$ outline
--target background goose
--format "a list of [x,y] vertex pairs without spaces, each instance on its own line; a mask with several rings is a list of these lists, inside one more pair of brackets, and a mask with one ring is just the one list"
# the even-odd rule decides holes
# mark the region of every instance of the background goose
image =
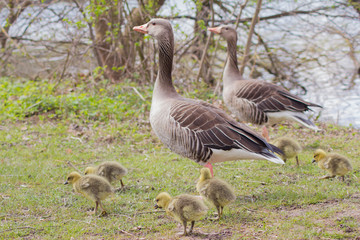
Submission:
[[[228,108],[242,121],[248,122],[259,125],[266,124],[275,124],[285,119],[295,121],[306,127],[315,130],[319,130],[314,123],[307,119],[307,117],[303,112],[310,110],[309,107],[321,107],[320,105],[308,102],[292,94],[282,87],[271,83],[255,80],[246,80],[242,78],[239,71],[237,61],[237,51],[236,47],[237,41],[237,34],[234,28],[227,25],[212,28],[208,28],[208,30],[221,36],[227,41],[227,60],[223,76],[224,83],[223,92],[224,101]],[[264,125],[263,134],[269,142],[268,132]]]
[[208,166],[212,170],[211,163],[233,160],[248,159],[261,159],[283,164],[283,161],[274,154],[273,151],[279,151],[276,147],[269,144],[259,135],[244,125],[240,124],[231,118],[223,111],[208,103],[198,100],[188,99],[181,96],[177,93],[173,85],[171,75],[172,71],[174,40],[173,31],[169,21],[162,19],[154,19],[143,25],[134,27],[133,30],[143,33],[147,33],[158,40],[159,52],[159,69],[154,88],[150,116],[150,122],[153,129],[156,134],[164,144],[176,153],[194,160],[199,164]]

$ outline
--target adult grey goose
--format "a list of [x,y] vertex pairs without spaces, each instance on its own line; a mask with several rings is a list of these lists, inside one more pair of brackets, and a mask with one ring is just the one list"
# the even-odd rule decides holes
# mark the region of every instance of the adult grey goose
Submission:
[[[319,128],[312,122],[308,120],[304,112],[312,109],[308,107],[321,107],[320,105],[305,101],[299,97],[292,94],[282,87],[268,82],[251,79],[247,80],[241,76],[238,68],[236,47],[237,41],[237,34],[235,29],[227,25],[207,29],[221,36],[227,41],[227,60],[223,75],[223,98],[225,103],[229,110],[237,116],[239,120],[259,125],[267,124],[272,125],[286,119],[297,122],[304,126],[317,131]],[[266,128],[265,126],[263,132],[269,141]]]
[[143,25],[134,27],[133,30],[151,35],[157,39],[159,48],[159,68],[153,92],[150,114],[150,122],[154,131],[161,141],[169,148],[176,153],[193,160],[200,164],[208,167],[212,170],[212,163],[232,160],[251,159],[268,160],[275,163],[284,164],[284,162],[273,153],[281,151],[278,148],[266,142],[266,140],[246,126],[235,121],[222,110],[204,101],[184,98],[176,92],[172,82],[172,71],[174,44],[174,37],[172,28],[170,22],[164,19],[153,19]]

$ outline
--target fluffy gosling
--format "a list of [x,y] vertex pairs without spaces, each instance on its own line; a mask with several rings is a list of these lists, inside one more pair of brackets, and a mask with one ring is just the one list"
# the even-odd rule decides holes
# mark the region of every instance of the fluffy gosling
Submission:
[[342,181],[344,181],[344,177],[348,172],[352,170],[352,167],[350,161],[345,157],[341,155],[336,153],[332,153],[328,154],[324,151],[321,149],[317,149],[314,153],[314,158],[311,163],[317,162],[318,166],[322,169],[328,171],[328,174],[324,176],[319,178],[320,179],[324,179],[333,178],[336,176],[341,176]]
[[220,179],[214,178],[211,175],[211,171],[207,168],[202,168],[200,171],[200,178],[196,186],[198,192],[209,201],[217,208],[218,214],[217,220],[221,220],[220,219],[223,213],[223,208],[230,203],[235,201],[236,197],[233,188],[226,182]]
[[96,206],[94,211],[95,215],[97,214],[98,206],[100,206],[102,213],[99,215],[105,215],[106,211],[102,205],[101,201],[108,197],[113,191],[112,187],[107,180],[102,177],[91,174],[92,175],[82,176],[77,172],[71,172],[67,177],[67,181],[63,184],[72,184],[73,188],[76,192],[80,193],[88,199],[95,202]]
[[117,180],[120,180],[122,189],[124,188],[124,184],[122,180],[123,177],[127,174],[128,170],[119,163],[114,161],[108,161],[102,163],[96,167],[87,167],[85,170],[84,174],[86,175],[91,174],[95,174],[103,177],[109,181],[109,183],[111,183]]
[[281,150],[284,154],[281,155],[281,157],[286,164],[287,159],[290,159],[295,157],[297,165],[298,167],[299,165],[299,160],[298,155],[302,150],[302,149],[299,143],[295,140],[291,138],[287,137],[282,137],[275,139],[273,142],[273,144]]
[[[183,224],[184,230],[182,235],[186,236],[192,233],[195,222],[207,213],[207,208],[203,201],[197,197],[186,194],[179,195],[172,198],[167,192],[162,192],[156,197],[155,202],[156,200],[155,208],[164,208],[168,216],[172,216],[176,220]],[[191,227],[188,233],[186,229],[187,227],[187,222],[191,222]]]

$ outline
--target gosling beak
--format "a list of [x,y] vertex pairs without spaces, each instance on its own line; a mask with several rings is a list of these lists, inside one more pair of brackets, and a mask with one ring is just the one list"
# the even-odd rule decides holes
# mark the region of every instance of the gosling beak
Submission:
[[63,184],[66,185],[68,184],[68,181],[67,181]]
[[156,203],[154,206],[155,210],[156,209],[160,208]]
[[312,163],[315,163],[317,161],[314,159],[313,158]]
[[132,29],[141,33],[145,33],[144,34],[148,33],[147,29],[147,25],[146,27],[147,24],[143,24],[143,25],[132,27],[134,28]]
[[221,27],[215,27],[213,28],[208,28],[209,31],[214,33],[219,34],[221,33]]

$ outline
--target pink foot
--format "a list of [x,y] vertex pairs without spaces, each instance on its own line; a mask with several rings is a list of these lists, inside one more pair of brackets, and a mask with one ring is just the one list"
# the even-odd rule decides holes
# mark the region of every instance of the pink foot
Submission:
[[262,135],[266,140],[267,141],[269,142],[270,141],[269,137],[269,133],[266,127],[267,126],[263,126],[262,131]]
[[203,166],[209,168],[211,173],[212,177],[214,176],[213,171],[213,165],[212,167],[211,163],[207,163]]

